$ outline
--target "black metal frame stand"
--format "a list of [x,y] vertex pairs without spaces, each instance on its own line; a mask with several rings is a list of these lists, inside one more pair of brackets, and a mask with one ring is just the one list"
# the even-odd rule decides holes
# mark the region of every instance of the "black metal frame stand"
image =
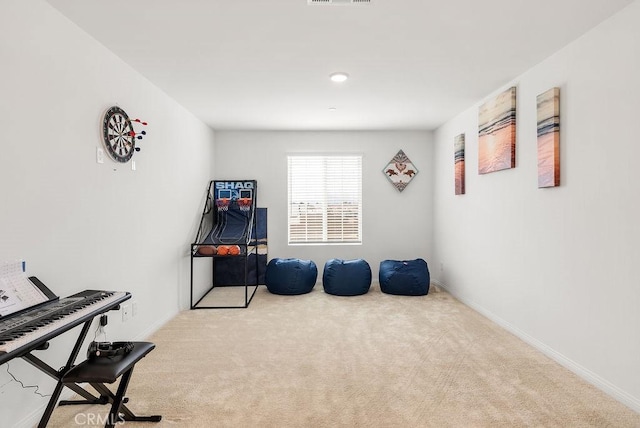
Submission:
[[[198,244],[191,244],[191,264],[190,268],[191,282],[191,305],[190,309],[224,309],[247,308],[251,302],[259,286],[259,284],[252,285],[248,284],[248,264],[249,254],[245,253],[248,252],[250,247],[254,247],[256,254],[256,284],[257,282],[258,273],[257,244],[255,246],[245,245],[240,245],[241,248],[245,247],[244,254],[245,255],[233,256],[230,257],[244,257],[244,285],[239,285],[244,287],[244,304],[239,306],[199,306],[199,303],[211,292],[216,288],[225,287],[238,287],[236,286],[219,286],[217,287],[213,284],[215,272],[215,264],[212,269],[212,286],[205,292],[203,296],[194,303],[193,302],[193,274],[194,258],[203,258],[202,256],[194,257],[194,255],[197,251]],[[214,256],[205,257],[213,259],[214,265],[217,258],[226,257],[229,256]],[[253,286],[253,290],[250,294],[249,289]]]
[[[62,376],[73,367],[74,362],[78,355],[82,344],[90,328],[93,318],[85,322],[65,366],[57,371],[40,359],[29,353],[21,357],[38,369],[57,380],[56,386],[53,392],[43,415],[38,425],[38,428],[45,428],[56,406],[64,385],[62,381]],[[69,388],[86,398],[95,397],[83,388],[75,384]]]
[[[213,227],[213,216],[217,209],[214,202],[213,193],[213,186],[216,180],[212,180],[209,184],[207,192],[207,196],[195,242],[191,244],[190,251],[190,309],[226,309],[247,308],[251,302],[257,291],[259,286],[258,281],[259,274],[258,267],[258,239],[252,240],[251,231],[256,230],[257,218],[255,214],[256,198],[256,194],[253,195],[254,200],[253,202],[254,212],[250,221],[249,230],[246,241],[242,243],[236,243],[240,248],[240,254],[232,256],[208,255],[204,255],[198,254],[198,248],[202,245],[210,226]],[[216,260],[230,257],[244,257],[244,285],[235,285],[215,286],[215,266]],[[227,287],[244,287],[244,303],[236,306],[216,305],[211,306],[209,305],[205,306],[200,304],[205,297],[216,288],[225,288]],[[212,260],[213,265],[212,270],[212,279],[211,286],[194,304],[194,259],[205,259]],[[248,274],[249,258],[251,254],[255,254],[255,260],[256,284],[249,284]],[[211,225],[206,224],[211,221]],[[249,288],[253,288],[251,292]]]

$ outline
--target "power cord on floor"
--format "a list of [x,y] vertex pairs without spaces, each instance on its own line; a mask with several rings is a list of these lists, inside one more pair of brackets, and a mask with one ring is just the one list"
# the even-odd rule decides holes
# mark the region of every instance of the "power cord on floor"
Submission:
[[11,372],[9,367],[9,363],[6,363],[6,366],[7,372],[15,382],[16,382],[24,389],[25,389],[35,388],[34,394],[38,395],[45,398],[51,396],[51,394],[46,394],[46,395],[39,392],[39,385],[25,385],[21,380],[17,379],[15,375]]

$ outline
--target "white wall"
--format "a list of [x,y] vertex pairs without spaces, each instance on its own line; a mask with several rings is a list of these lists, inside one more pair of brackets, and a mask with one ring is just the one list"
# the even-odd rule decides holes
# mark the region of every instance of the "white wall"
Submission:
[[[189,268],[187,248],[195,233],[208,179],[258,179],[258,204],[269,208],[269,257],[301,257],[315,260],[320,270],[328,258],[366,258],[376,276],[381,259],[425,257],[433,275],[460,298],[526,339],[626,403],[640,411],[640,339],[635,327],[640,324],[640,293],[633,263],[640,259],[637,194],[640,186],[632,163],[640,150],[633,127],[640,108],[640,28],[640,1],[634,4],[513,82],[518,88],[518,132],[517,169],[477,176],[477,104],[453,119],[433,134],[426,132],[218,132],[214,154],[212,131],[41,0],[2,0],[0,7],[0,195],[0,259],[26,258],[29,274],[38,276],[62,297],[87,288],[128,290],[138,302],[140,314],[125,325],[112,315],[108,340],[143,337],[188,304]],[[364,153],[364,241],[362,246],[288,246],[286,240],[286,154],[294,152]],[[562,187],[554,189],[536,189],[535,96],[553,86],[561,86],[562,142]],[[110,162],[95,164],[95,149],[100,146],[100,119],[106,109],[116,103],[133,115],[149,121],[148,135],[141,143],[143,151],[135,155],[138,171]],[[3,426],[24,425],[38,417],[47,400],[12,382],[4,367],[0,371],[0,406]],[[398,193],[380,171],[398,149],[403,149],[421,171],[403,193]],[[453,196],[453,137],[464,131],[467,136],[467,196]],[[52,382],[18,359],[9,368],[27,384],[40,384],[47,394]],[[72,338],[62,336],[42,357],[55,367],[61,366]]]
[[[444,272],[436,272],[437,279],[462,300],[502,324],[631,407],[640,412],[640,336],[637,331],[640,321],[640,293],[637,264],[640,259],[640,216],[638,166],[640,151],[637,127],[640,103],[640,3],[636,2],[495,93],[513,85],[517,86],[517,165],[515,169],[483,175],[477,173],[478,103],[449,121],[435,133],[434,233],[436,242],[434,261],[444,263]],[[547,189],[537,189],[536,126],[536,96],[554,86],[561,87],[561,187]],[[466,133],[466,196],[454,196],[453,138],[460,133]]]
[[[129,290],[138,304],[139,314],[124,325],[118,313],[110,317],[108,340],[124,340],[144,337],[187,305],[189,286],[188,244],[193,239],[212,166],[214,132],[43,1],[3,0],[0,4],[0,172],[0,260],[25,258],[29,275],[36,275],[58,295],[66,296],[88,288]],[[134,155],[138,171],[106,159],[104,164],[96,164],[96,148],[101,146],[101,119],[106,109],[117,103],[131,115],[148,121],[148,134],[140,143],[142,151]],[[3,365],[0,375],[0,405],[3,426],[29,424],[39,417],[47,400],[12,382]],[[52,391],[52,381],[19,359],[10,363],[10,370],[27,385],[39,384],[44,395]],[[52,342],[52,349],[38,354],[56,368],[64,365],[74,334],[67,334]]]
[[[375,282],[380,261],[387,259],[411,259],[421,257],[430,262],[432,239],[432,172],[433,168],[432,135],[428,132],[227,132],[216,132],[215,170],[217,179],[258,179],[258,206],[268,207],[268,241],[269,259],[277,257],[295,257],[314,260],[318,267],[320,284],[325,261],[333,258],[353,259],[362,257],[370,264]],[[363,155],[363,245],[290,246],[287,242],[287,155],[291,153],[359,153]],[[420,171],[402,193],[398,192],[390,183],[381,170],[401,148]]]

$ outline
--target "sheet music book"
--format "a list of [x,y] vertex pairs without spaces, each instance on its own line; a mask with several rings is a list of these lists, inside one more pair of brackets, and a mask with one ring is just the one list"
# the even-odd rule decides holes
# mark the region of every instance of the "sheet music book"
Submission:
[[23,265],[22,261],[12,261],[8,262],[0,262],[0,318],[51,300],[51,296],[47,294],[47,290],[42,289],[31,281],[23,270]]

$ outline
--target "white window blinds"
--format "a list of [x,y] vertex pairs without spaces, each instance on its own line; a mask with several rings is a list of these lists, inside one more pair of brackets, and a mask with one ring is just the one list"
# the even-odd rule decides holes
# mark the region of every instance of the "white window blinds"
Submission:
[[362,155],[289,155],[288,160],[288,238],[289,244],[316,243],[362,243]]

